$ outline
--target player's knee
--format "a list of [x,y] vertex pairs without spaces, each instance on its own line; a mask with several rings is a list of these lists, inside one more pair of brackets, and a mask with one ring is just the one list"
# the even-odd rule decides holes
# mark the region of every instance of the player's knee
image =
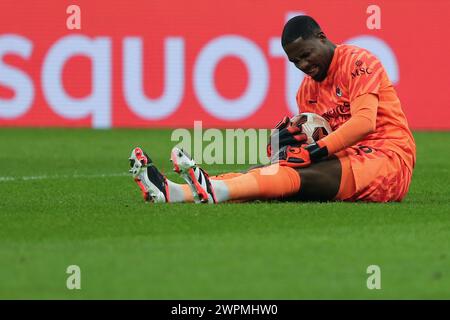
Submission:
[[332,200],[336,196],[339,190],[341,177],[341,167],[338,159],[331,160],[315,164],[307,168],[301,169],[299,171],[301,182],[301,186],[298,195],[299,199],[304,200],[321,200],[319,201]]
[[300,187],[300,178],[298,172],[294,169],[290,167],[285,167],[277,165],[265,166],[267,167],[257,168],[250,171],[249,174],[253,175],[258,182],[261,194],[266,198],[270,199],[287,197],[297,193]]

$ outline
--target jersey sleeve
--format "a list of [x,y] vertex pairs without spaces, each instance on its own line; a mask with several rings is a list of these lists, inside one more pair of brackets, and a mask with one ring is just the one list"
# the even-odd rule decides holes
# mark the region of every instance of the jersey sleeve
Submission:
[[348,57],[345,62],[345,73],[347,77],[349,92],[349,99],[351,103],[353,101],[358,97],[365,94],[374,94],[378,96],[383,76],[385,72],[384,68],[379,60],[372,54],[363,50],[350,55]]
[[330,134],[319,141],[319,145],[327,147],[329,154],[333,154],[355,144],[365,138],[370,133],[375,132],[376,128],[376,119],[379,100],[377,96],[373,94],[363,94],[355,99],[352,106],[352,117],[335,131]]
[[298,109],[298,113],[306,112],[310,112],[307,109],[307,102],[309,89],[309,84],[305,76],[297,92],[296,99]]

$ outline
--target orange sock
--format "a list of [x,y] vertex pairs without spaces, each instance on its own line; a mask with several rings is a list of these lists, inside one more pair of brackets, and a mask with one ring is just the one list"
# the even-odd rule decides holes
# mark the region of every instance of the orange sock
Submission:
[[293,195],[299,191],[301,182],[300,176],[296,170],[290,167],[272,165],[267,167],[254,169],[245,174],[242,174],[234,178],[223,180],[228,189],[230,200],[243,200],[266,199],[277,199],[287,197]]

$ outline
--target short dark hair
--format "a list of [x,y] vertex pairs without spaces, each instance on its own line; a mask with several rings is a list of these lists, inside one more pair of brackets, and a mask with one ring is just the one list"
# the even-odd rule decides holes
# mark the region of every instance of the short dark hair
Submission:
[[300,15],[292,18],[285,24],[282,34],[281,42],[283,47],[288,44],[292,42],[296,39],[300,37],[304,39],[308,39],[315,35],[316,31],[322,31],[319,25],[312,17],[304,15]]

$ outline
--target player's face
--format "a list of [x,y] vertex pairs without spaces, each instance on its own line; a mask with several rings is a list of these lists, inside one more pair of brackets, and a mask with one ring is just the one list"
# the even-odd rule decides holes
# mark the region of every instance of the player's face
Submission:
[[284,49],[290,61],[295,64],[295,66],[306,74],[312,77],[317,82],[323,81],[326,77],[327,73],[332,57],[332,52],[330,55],[330,48],[327,39],[323,36],[319,36],[318,37],[314,37],[305,40],[300,37],[285,46]]

